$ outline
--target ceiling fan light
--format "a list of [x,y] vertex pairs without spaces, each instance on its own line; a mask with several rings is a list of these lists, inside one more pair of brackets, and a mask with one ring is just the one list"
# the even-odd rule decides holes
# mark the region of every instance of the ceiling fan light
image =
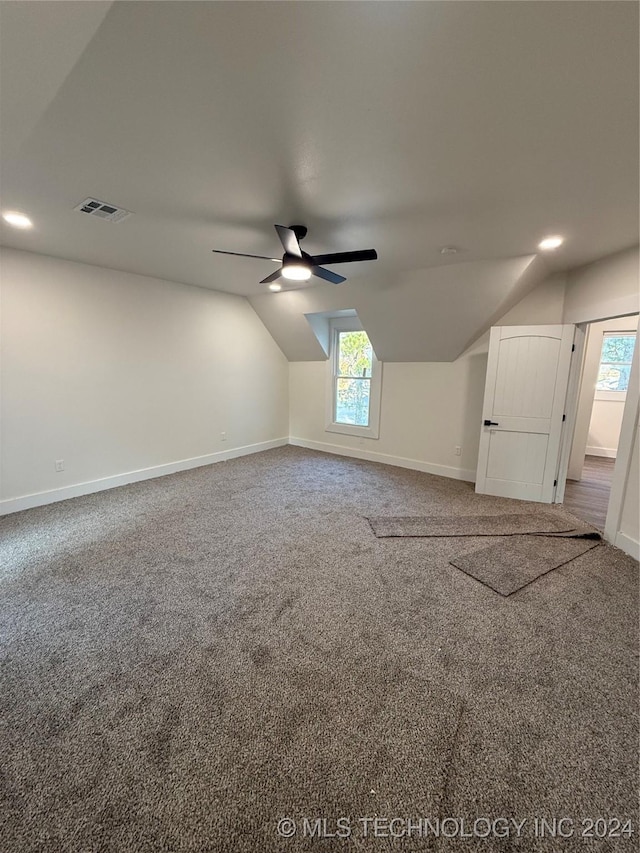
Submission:
[[303,264],[288,264],[281,269],[282,276],[290,280],[299,281],[303,281],[308,280],[311,276],[311,271],[309,267]]

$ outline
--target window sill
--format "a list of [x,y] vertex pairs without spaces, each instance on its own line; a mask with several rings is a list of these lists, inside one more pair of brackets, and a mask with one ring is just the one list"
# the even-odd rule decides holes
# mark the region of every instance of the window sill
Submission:
[[596,390],[594,399],[598,401],[617,402],[625,402],[627,391],[616,391]]
[[325,426],[325,431],[329,432],[365,438],[374,439],[379,439],[379,429],[372,426],[366,427],[336,423],[330,423]]

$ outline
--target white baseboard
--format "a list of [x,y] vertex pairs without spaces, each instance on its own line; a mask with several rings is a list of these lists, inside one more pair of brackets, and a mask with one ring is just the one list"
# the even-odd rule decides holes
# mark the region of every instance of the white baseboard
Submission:
[[621,532],[618,532],[615,539],[614,545],[624,551],[635,559],[640,561],[640,542],[637,541]]
[[607,458],[611,458],[615,459],[617,455],[617,448],[605,448],[599,447],[587,446],[586,448],[585,455],[596,456]]
[[223,461],[287,445],[290,441],[285,437],[178,461],[68,486],[57,489],[0,501],[0,516],[24,510],[125,485]]
[[313,441],[295,437],[289,437],[289,444],[309,449],[400,467],[460,480],[471,482],[475,482],[476,472],[467,469],[463,469],[396,456],[358,448],[352,448],[321,442]]

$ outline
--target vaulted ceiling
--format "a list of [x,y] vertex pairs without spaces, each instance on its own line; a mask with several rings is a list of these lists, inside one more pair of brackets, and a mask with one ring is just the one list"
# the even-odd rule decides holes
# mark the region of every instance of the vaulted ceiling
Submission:
[[[1,3],[1,207],[25,211],[35,222],[31,232],[1,227],[3,245],[248,296],[286,350],[309,303],[328,310],[355,306],[389,359],[449,359],[522,289],[539,240],[548,233],[563,233],[566,244],[545,262],[548,270],[568,269],[634,244],[638,237],[638,5],[625,2],[344,2],[161,2]],[[272,262],[212,255],[212,247],[269,256],[280,253],[273,224],[305,224],[310,230],[303,247],[312,254],[374,247],[380,260],[334,269],[349,276],[349,284],[267,295],[258,282],[274,269]],[[115,225],[72,210],[88,195],[124,207],[135,215]],[[315,357],[305,329],[305,343],[291,347],[290,357]],[[458,255],[441,256],[441,246],[458,246]]]

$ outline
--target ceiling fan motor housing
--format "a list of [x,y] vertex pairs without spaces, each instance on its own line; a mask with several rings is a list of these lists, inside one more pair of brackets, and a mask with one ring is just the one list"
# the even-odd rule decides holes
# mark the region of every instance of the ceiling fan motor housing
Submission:
[[302,253],[302,258],[292,254],[284,253],[282,261],[282,266],[288,266],[292,265],[301,266],[310,266],[310,256],[305,253]]

